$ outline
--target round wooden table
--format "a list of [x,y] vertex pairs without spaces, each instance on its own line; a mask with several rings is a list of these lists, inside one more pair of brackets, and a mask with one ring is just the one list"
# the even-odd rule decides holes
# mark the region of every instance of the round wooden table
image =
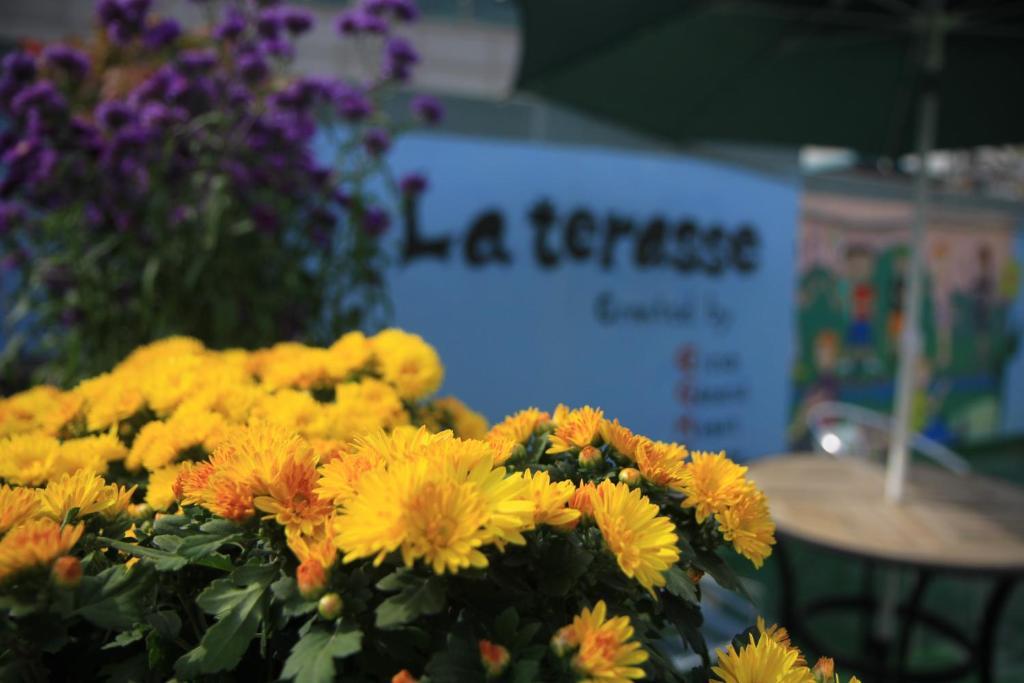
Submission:
[[[991,681],[993,641],[998,620],[1016,580],[1024,574],[1024,489],[974,474],[958,475],[931,465],[914,465],[909,472],[905,500],[897,505],[884,500],[884,467],[871,461],[814,454],[796,454],[763,458],[750,466],[749,476],[765,491],[777,529],[782,586],[782,619],[795,636],[817,650],[823,650],[804,623],[808,617],[826,612],[857,612],[863,616],[861,655],[845,663],[872,679],[920,681],[954,680],[968,673],[978,673],[982,681]],[[797,604],[796,578],[789,548],[794,540],[839,553],[864,564],[864,580],[859,594],[830,596],[801,605]],[[929,613],[920,605],[930,583],[938,576],[952,573],[990,577],[994,585],[975,634],[962,625],[962,615]],[[926,628],[962,646],[965,661],[941,671],[912,672],[906,667],[910,638],[915,628]],[[891,590],[879,599],[874,589],[876,568],[911,570],[915,577],[911,591],[903,604],[897,604]],[[873,623],[878,612],[891,612],[898,624],[898,634],[879,634]]]

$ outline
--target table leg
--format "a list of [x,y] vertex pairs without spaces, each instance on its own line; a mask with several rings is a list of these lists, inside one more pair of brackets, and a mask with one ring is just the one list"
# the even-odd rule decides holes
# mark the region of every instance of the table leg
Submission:
[[928,586],[934,577],[932,573],[926,570],[919,570],[911,593],[906,603],[901,610],[903,619],[901,627],[897,653],[896,680],[902,680],[908,672],[908,663],[911,640],[914,624],[917,619],[921,604]]
[[979,660],[979,679],[981,683],[991,683],[993,676],[995,645],[995,638],[999,620],[1012,591],[1016,584],[1016,577],[1007,577],[998,580],[986,604],[979,635],[977,656]]
[[[876,639],[874,629],[874,619],[873,608],[866,607],[860,612],[861,620],[861,645],[859,654],[863,656],[874,651],[876,644]],[[866,559],[862,562],[863,566],[861,597],[864,605],[869,606],[875,605],[875,587],[876,565],[872,560]]]
[[797,621],[797,616],[800,610],[796,607],[793,601],[796,599],[795,582],[788,544],[780,537],[775,546],[775,553],[778,559],[781,583],[780,597],[781,601],[780,609],[781,623],[792,634],[798,634],[801,629]]

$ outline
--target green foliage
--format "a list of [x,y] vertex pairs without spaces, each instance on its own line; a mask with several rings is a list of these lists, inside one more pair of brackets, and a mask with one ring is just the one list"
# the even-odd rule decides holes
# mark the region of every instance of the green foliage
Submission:
[[332,631],[312,629],[306,633],[296,642],[284,666],[281,677],[287,680],[293,680],[297,683],[328,683],[335,680],[336,676],[335,660],[353,655],[361,650],[362,634],[358,629],[347,629],[339,628]]

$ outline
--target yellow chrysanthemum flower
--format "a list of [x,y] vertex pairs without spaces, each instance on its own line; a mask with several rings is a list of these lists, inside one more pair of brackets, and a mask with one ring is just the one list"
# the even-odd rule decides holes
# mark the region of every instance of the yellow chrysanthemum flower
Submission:
[[409,423],[409,415],[397,392],[391,385],[373,378],[365,378],[360,381],[336,385],[335,391],[335,403],[326,406],[317,427],[318,435],[328,438],[347,439]]
[[39,432],[52,436],[57,435],[59,431],[79,413],[82,401],[80,397],[71,392],[64,392],[53,386],[41,385],[0,400],[0,436],[4,436],[32,432]]
[[170,336],[138,347],[114,368],[115,372],[126,370],[139,370],[145,372],[162,365],[169,359],[187,356],[200,356],[206,352],[204,345],[195,338],[184,336]]
[[435,431],[442,431],[436,423],[442,419],[445,423],[450,424],[456,435],[462,438],[483,439],[488,435],[488,421],[483,415],[470,409],[465,403],[453,396],[446,396],[434,400],[431,407],[430,426]]
[[682,489],[685,481],[687,450],[684,446],[672,443],[658,442],[643,438],[639,438],[636,443],[634,451],[634,457],[637,467],[644,479],[655,485],[669,488],[677,491]]
[[551,416],[546,412],[531,407],[508,416],[503,420],[492,427],[485,437],[489,441],[510,440],[516,443],[525,444],[538,429],[551,422]]
[[531,496],[535,506],[533,519],[535,524],[545,524],[557,527],[569,526],[577,522],[581,515],[580,511],[568,506],[568,502],[576,492],[576,488],[571,481],[552,483],[548,472],[534,472],[527,470],[522,474],[528,483]]
[[35,489],[22,487],[11,487],[5,484],[0,486],[0,535],[4,534],[13,527],[37,515],[40,504],[39,498]]
[[293,449],[288,457],[283,459],[273,480],[265,482],[266,493],[255,497],[253,503],[256,508],[266,514],[263,519],[272,519],[285,528],[287,538],[302,536],[312,537],[317,529],[323,527],[334,509],[329,499],[321,498],[314,490],[318,480],[318,475],[310,449]]
[[41,432],[23,433],[0,439],[0,478],[15,484],[34,486],[44,483],[58,472],[60,444],[57,439]]
[[731,542],[736,552],[750,560],[756,568],[760,568],[765,560],[773,552],[771,547],[775,542],[775,525],[770,516],[766,497],[760,490],[752,489],[746,492],[731,506],[716,514],[720,532],[725,540]]
[[59,466],[62,471],[71,472],[83,469],[99,474],[105,473],[109,462],[123,460],[129,451],[113,432],[108,433],[66,440],[60,444],[59,457]]
[[211,369],[216,367],[216,360],[201,355],[184,354],[170,356],[152,364],[143,371],[138,372],[139,386],[148,405],[158,416],[167,416],[200,386],[205,376]]
[[753,634],[749,635],[749,642],[737,651],[732,644],[725,650],[718,649],[718,665],[711,668],[718,678],[712,679],[718,683],[814,683],[814,678],[809,668],[800,662],[799,652],[795,649],[782,644],[766,633],[761,633],[756,641]]
[[286,388],[308,389],[326,385],[328,381],[328,367],[330,356],[326,349],[311,347],[295,342],[281,342],[268,349],[255,352],[250,356],[251,367],[260,378],[262,387],[270,391]]
[[600,435],[600,429],[603,422],[603,411],[585,405],[584,407],[570,412],[562,418],[557,420],[557,426],[555,431],[549,439],[550,443],[546,453],[555,454],[582,448],[593,444]]
[[332,501],[337,505],[342,505],[356,494],[361,479],[368,471],[385,467],[385,459],[378,453],[369,449],[360,449],[353,453],[342,453],[328,462],[320,468],[320,477],[315,491],[317,495],[326,500]]
[[591,496],[594,518],[610,551],[615,555],[620,568],[627,577],[634,578],[653,595],[653,586],[664,586],[666,582],[663,574],[680,559],[675,527],[669,518],[659,515],[660,509],[638,490],[622,483],[614,484],[605,479],[597,488],[595,494]]
[[145,406],[145,399],[138,385],[138,379],[133,372],[123,371],[116,373],[107,373],[82,381],[73,391],[83,399],[87,426],[88,431],[100,431],[132,416]]
[[448,451],[446,442],[457,441],[446,431],[443,439],[425,446],[418,452],[385,468],[373,469],[362,476],[356,495],[349,500],[334,521],[335,540],[346,562],[371,556],[378,565],[389,553],[400,550],[404,562],[408,567],[421,558],[439,574],[467,568],[487,566],[487,559],[480,549],[487,545],[524,544],[523,531],[533,527],[533,508],[526,482],[521,476],[506,476],[504,468],[492,468],[491,457],[476,460],[460,450]]
[[276,424],[298,433],[319,436],[325,436],[322,424],[325,407],[308,392],[291,389],[282,389],[273,394],[265,394],[258,399],[251,410],[251,420]]
[[726,457],[724,452],[710,453],[696,451],[691,454],[691,461],[687,464],[683,475],[682,490],[686,497],[681,505],[685,508],[690,507],[695,509],[697,522],[702,523],[710,515],[721,511],[736,502],[751,489],[751,484],[744,478],[748,468],[739,465]]
[[60,524],[50,519],[37,519],[25,522],[9,531],[0,542],[0,582],[4,582],[20,572],[31,568],[48,566],[59,557],[68,553],[79,540],[84,530],[83,524],[69,525],[62,528]]
[[163,421],[153,421],[144,425],[135,437],[125,463],[126,468],[132,471],[136,471],[143,467],[144,463],[148,463],[148,469],[152,470],[159,469],[173,462],[178,456],[178,445],[173,430]]
[[343,381],[353,374],[365,369],[372,362],[373,348],[370,342],[361,331],[352,331],[343,335],[327,349],[326,368],[328,376],[335,381]]
[[380,332],[370,339],[379,369],[384,380],[394,385],[401,397],[412,400],[421,399],[434,393],[440,388],[444,377],[444,369],[436,350],[419,336],[392,328]]
[[600,429],[601,436],[605,443],[609,444],[613,449],[622,455],[632,460],[636,460],[636,449],[641,437],[634,434],[631,430],[620,424],[617,419],[610,421],[606,419],[601,422]]
[[650,657],[639,643],[633,640],[634,630],[628,617],[622,616],[607,619],[607,604],[602,599],[592,609],[586,608],[574,618],[572,623],[557,632],[555,639],[565,651],[577,650],[570,663],[579,676],[578,681],[588,683],[626,683],[644,678],[644,672],[640,666]]
[[175,502],[176,498],[173,487],[185,464],[173,464],[153,471],[149,475],[146,493],[145,501],[154,511],[165,511]]
[[103,478],[85,470],[80,470],[72,474],[64,474],[59,479],[49,482],[44,489],[39,490],[40,506],[40,514],[61,523],[71,510],[77,508],[77,519],[98,513],[111,517],[118,515],[126,510],[137,487],[127,489],[116,484],[106,484]]

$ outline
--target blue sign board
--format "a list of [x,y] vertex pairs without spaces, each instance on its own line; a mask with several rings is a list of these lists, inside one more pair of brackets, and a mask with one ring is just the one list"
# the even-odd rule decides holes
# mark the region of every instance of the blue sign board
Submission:
[[445,389],[494,420],[528,406],[552,410],[557,403],[597,405],[635,430],[653,438],[683,442],[692,449],[725,450],[740,460],[783,449],[789,404],[798,190],[797,183],[690,158],[422,134],[404,138],[391,156],[396,172],[424,171],[431,183],[409,224],[393,231],[395,262],[388,275],[397,325],[422,335],[439,349],[447,369]]

